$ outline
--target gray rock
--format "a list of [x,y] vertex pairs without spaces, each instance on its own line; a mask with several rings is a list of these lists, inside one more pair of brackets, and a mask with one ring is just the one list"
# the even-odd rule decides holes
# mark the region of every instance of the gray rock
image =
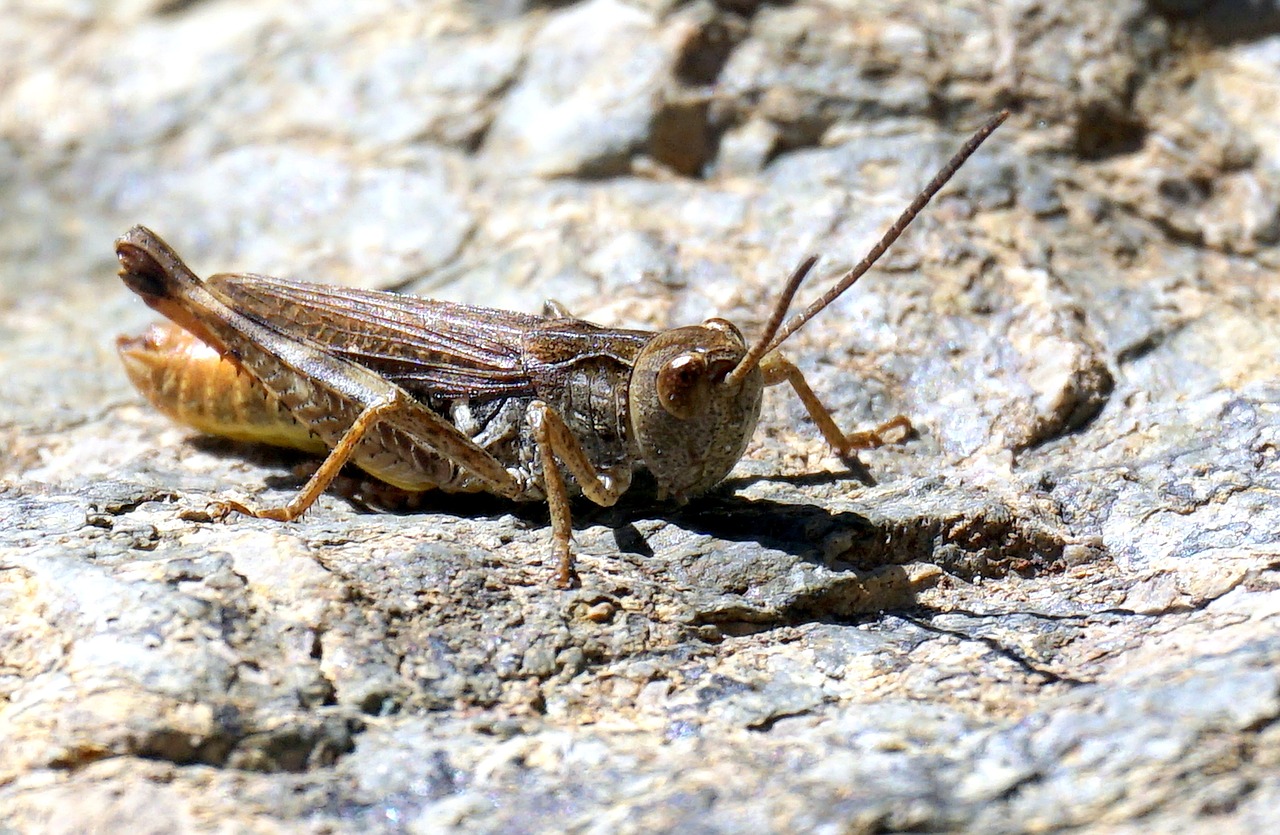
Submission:
[[[0,37],[0,667],[0,820],[16,831],[880,831],[1262,831],[1280,800],[1277,452],[1277,217],[1276,40],[1265,26],[1242,32],[1235,3],[953,4],[921,17],[918,4],[574,3],[305,4],[227,0],[13,8]],[[629,497],[617,508],[574,507],[580,589],[553,590],[545,509],[482,496],[424,496],[398,507],[375,486],[345,476],[299,522],[210,521],[207,504],[227,495],[266,505],[288,500],[315,464],[304,456],[197,437],[144,407],[112,356],[113,335],[140,330],[151,316],[113,277],[112,239],[137,221],[155,225],[203,272],[250,270],[538,311],[547,297],[604,324],[661,329],[722,315],[757,333],[786,274],[811,250],[824,256],[799,305],[855,262],[980,120],[1005,103],[1016,112],[872,272],[785,347],[843,426],[866,427],[905,413],[917,431],[906,443],[869,451],[852,471],[831,456],[790,391],[771,391],[749,452],[720,490],[681,509]]]
[[651,15],[617,0],[593,0],[551,15],[531,42],[521,77],[508,92],[485,139],[486,156],[497,164],[516,165],[519,170],[544,176],[582,175],[607,176],[626,171],[630,157],[644,146],[660,104],[662,92],[672,73],[677,52],[659,32]]

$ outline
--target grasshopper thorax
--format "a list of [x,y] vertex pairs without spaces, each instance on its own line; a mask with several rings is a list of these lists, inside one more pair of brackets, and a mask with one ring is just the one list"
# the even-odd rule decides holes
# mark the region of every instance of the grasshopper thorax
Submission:
[[741,331],[724,319],[711,319],[698,326],[684,327],[659,333],[644,346],[633,366],[628,393],[630,426],[642,459],[658,484],[660,498],[669,498],[682,502],[706,492],[725,477],[740,458],[757,424],[765,381],[758,367],[738,378],[729,376],[748,352]]

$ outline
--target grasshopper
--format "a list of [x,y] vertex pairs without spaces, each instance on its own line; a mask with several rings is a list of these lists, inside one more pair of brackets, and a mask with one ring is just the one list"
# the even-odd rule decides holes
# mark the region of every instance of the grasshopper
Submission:
[[348,462],[387,484],[409,491],[486,492],[517,501],[548,502],[558,587],[572,583],[570,495],[578,493],[599,506],[612,506],[630,488],[635,472],[648,471],[661,499],[683,503],[707,492],[734,468],[755,430],[765,387],[789,382],[830,447],[845,460],[912,430],[902,415],[872,430],[844,434],[808,385],[799,369],[776,350],[783,342],[852,286],[879,258],[959,168],[1009,115],[1005,110],[988,120],[923,190],[859,263],[801,313],[784,322],[793,297],[818,258],[807,256],[789,277],[761,334],[750,345],[736,326],[720,318],[660,332],[606,328],[571,317],[553,302],[538,316],[379,292],[303,283],[250,274],[220,274],[201,281],[163,240],[143,226],[135,226],[115,242],[122,280],[173,325],[118,342],[132,381],[156,406],[178,420],[215,434],[327,453],[327,457],[294,498],[283,506],[257,510],[230,499],[214,504],[217,517],[233,512],[282,521],[295,520],[312,505]]

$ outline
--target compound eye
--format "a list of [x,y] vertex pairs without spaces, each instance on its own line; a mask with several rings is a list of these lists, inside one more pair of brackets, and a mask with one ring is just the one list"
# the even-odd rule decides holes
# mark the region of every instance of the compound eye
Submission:
[[710,392],[710,381],[708,377],[706,360],[700,354],[681,354],[664,365],[657,375],[656,386],[659,401],[664,410],[676,418],[687,420],[699,415],[706,409]]

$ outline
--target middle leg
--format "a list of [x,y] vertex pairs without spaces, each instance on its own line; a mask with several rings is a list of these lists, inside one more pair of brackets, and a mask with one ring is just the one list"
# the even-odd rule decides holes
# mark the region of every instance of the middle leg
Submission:
[[530,406],[527,418],[541,457],[544,483],[551,519],[554,554],[557,562],[556,583],[559,588],[570,588],[573,576],[573,564],[570,544],[572,536],[570,505],[567,488],[560,467],[564,466],[572,475],[588,499],[603,507],[612,506],[629,487],[631,480],[630,468],[607,474],[590,461],[578,440],[560,416],[545,401],[536,400]]

